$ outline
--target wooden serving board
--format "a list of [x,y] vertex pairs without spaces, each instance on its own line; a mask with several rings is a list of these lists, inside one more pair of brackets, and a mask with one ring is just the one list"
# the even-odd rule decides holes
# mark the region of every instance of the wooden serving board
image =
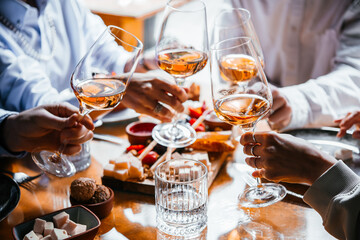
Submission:
[[[143,181],[129,180],[125,181],[121,181],[117,179],[111,177],[103,176],[102,179],[102,184],[103,184],[113,189],[132,192],[154,195],[155,193],[155,181],[151,179],[146,179]],[[229,156],[231,156],[232,152],[223,152],[221,153],[208,153],[211,164],[211,170],[208,177],[208,187],[210,187],[220,170],[223,165],[227,160]]]

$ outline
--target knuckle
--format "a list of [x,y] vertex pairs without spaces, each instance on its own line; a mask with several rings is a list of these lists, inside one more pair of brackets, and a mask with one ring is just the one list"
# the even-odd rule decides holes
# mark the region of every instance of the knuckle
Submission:
[[276,151],[276,150],[275,146],[268,146],[264,148],[264,152],[271,155],[272,153],[273,155]]

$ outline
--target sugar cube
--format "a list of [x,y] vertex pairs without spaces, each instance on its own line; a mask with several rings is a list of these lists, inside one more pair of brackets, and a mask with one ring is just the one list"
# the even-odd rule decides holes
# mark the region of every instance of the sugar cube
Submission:
[[60,228],[61,228],[64,223],[69,219],[69,214],[66,213],[66,212],[62,212],[53,217],[53,221],[55,225],[55,227]]
[[34,225],[33,230],[35,233],[43,234],[44,228],[46,221],[42,219],[38,218],[36,218],[35,221]]
[[81,233],[86,231],[87,227],[86,225],[81,224],[77,224],[76,228],[69,234],[72,236],[73,236]]
[[77,226],[78,225],[74,222],[70,220],[69,220],[62,226],[62,230],[63,228],[67,233],[68,234],[70,235],[73,230],[74,232],[74,230]]
[[56,240],[65,239],[69,237],[69,236],[66,231],[62,229],[54,228],[52,232],[51,233],[51,238],[52,240]]
[[27,233],[23,239],[24,240],[39,240],[39,239],[36,235],[34,231],[29,232],[28,235]]
[[46,222],[44,228],[44,236],[50,235],[53,229],[54,229],[54,225],[53,222]]

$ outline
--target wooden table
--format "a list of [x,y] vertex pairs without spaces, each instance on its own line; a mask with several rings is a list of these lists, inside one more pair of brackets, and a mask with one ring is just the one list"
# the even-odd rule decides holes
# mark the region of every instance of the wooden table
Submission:
[[[237,203],[237,196],[245,188],[246,184],[242,177],[248,168],[241,160],[241,146],[234,153],[235,162],[230,161],[222,169],[209,190],[208,215],[208,225],[200,239],[227,239],[235,240],[244,238],[248,235],[239,224],[248,214],[254,222],[270,226],[286,239],[333,239],[323,228],[321,218],[312,208],[306,207],[302,200],[295,197],[289,196],[280,202],[268,207],[256,209],[241,209]],[[102,166],[110,156],[121,152],[123,147],[119,145],[93,140],[91,144],[92,152],[92,164],[88,169],[69,178],[44,177],[39,181],[44,187],[34,191],[29,191],[21,187],[21,198],[18,206],[9,216],[0,223],[0,233],[1,239],[12,239],[11,228],[15,225],[35,217],[70,206],[69,197],[69,185],[76,178],[83,176],[94,178],[97,182],[101,182]],[[100,239],[99,235],[103,234],[114,228],[131,240],[144,239],[175,239],[168,236],[164,236],[156,231],[156,215],[153,196],[115,191],[115,206],[109,216],[103,220],[98,235],[95,239]],[[39,171],[29,157],[22,159],[1,159],[1,168],[11,170],[15,172],[21,171],[32,175]],[[97,132],[116,135],[124,138],[124,125],[109,125],[98,128]],[[300,193],[305,191],[307,187],[296,185],[287,185],[288,189]],[[273,237],[269,239],[277,239]]]

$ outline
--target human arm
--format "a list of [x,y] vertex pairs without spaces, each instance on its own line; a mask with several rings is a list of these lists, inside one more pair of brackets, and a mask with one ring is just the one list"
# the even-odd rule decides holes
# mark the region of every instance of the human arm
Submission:
[[172,83],[168,80],[154,73],[140,74],[142,73],[135,73],[132,78],[126,91],[126,93],[122,102],[126,107],[133,108],[136,112],[147,114],[163,121],[171,121],[171,119],[174,114],[171,109],[164,105],[159,113],[154,112],[156,105],[160,102],[172,107],[174,109],[179,112],[182,112],[184,109],[182,103],[187,100],[187,95],[184,89],[180,88],[174,83]]
[[292,114],[291,121],[286,128],[307,127],[329,125],[333,125],[333,121],[338,118],[345,116],[349,112],[356,110],[356,107],[360,105],[360,44],[360,35],[358,29],[360,25],[360,7],[359,3],[354,2],[343,15],[341,29],[338,36],[329,28],[329,39],[336,38],[338,42],[337,49],[331,60],[332,65],[329,73],[308,81],[302,84],[286,87],[279,89],[288,101],[292,109]]
[[3,121],[0,134],[2,146],[11,152],[18,152],[25,151],[30,152],[37,148],[54,151],[59,149],[62,144],[66,144],[63,154],[75,154],[81,150],[81,144],[91,139],[93,135],[92,131],[94,127],[91,119],[86,115],[83,119],[79,114],[77,108],[65,103],[63,104],[57,104],[41,106],[16,114],[10,115]]
[[286,134],[278,134],[274,132],[267,133],[263,132],[254,133],[245,133],[241,138],[240,143],[244,145],[244,153],[251,154],[251,149],[254,144],[258,144],[253,148],[253,154],[259,158],[250,157],[245,160],[251,166],[260,168],[253,173],[253,177],[263,177],[269,180],[296,183],[305,183],[311,185],[304,197],[304,201],[316,210],[322,216],[324,225],[327,231],[336,237],[342,239],[356,239],[360,229],[358,219],[360,208],[359,202],[360,198],[360,178],[349,168],[343,163],[324,153],[306,141]]

